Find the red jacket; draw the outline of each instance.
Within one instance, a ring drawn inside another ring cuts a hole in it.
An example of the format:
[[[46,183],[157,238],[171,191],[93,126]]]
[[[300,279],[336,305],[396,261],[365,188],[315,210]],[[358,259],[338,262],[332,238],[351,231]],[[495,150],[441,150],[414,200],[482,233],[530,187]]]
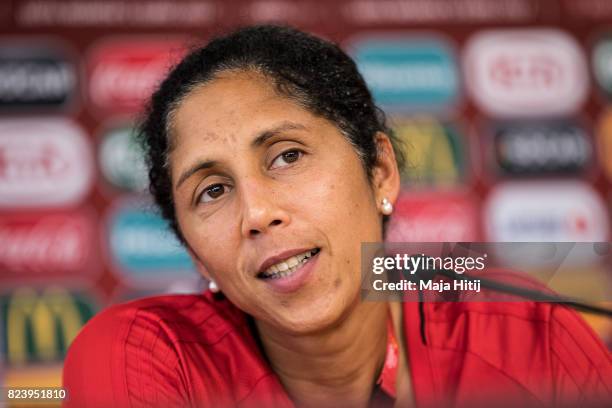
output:
[[[294,407],[276,376],[262,356],[245,315],[226,300],[217,300],[208,292],[202,295],[178,295],[147,298],[109,308],[90,321],[71,346],[64,366],[64,383],[69,397],[64,406],[69,408],[150,407]],[[489,406],[587,406],[594,401],[606,403],[612,401],[612,359],[610,353],[593,332],[576,313],[563,307],[531,302],[498,303],[492,302],[460,302],[426,303],[408,302],[404,304],[404,326],[414,398],[417,407],[453,406],[472,407],[481,404]],[[390,397],[394,397],[394,383],[388,381],[379,388]],[[379,382],[390,376],[385,367]]]

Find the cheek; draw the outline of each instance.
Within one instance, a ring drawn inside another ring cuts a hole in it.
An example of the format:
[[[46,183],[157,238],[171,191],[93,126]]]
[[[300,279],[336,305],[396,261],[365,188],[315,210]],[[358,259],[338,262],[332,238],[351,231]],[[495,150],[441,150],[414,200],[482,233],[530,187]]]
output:
[[[317,215],[315,220],[326,226],[329,235],[341,235],[349,243],[362,240],[370,240],[377,237],[375,233],[379,228],[379,219],[376,207],[372,197],[372,190],[361,166],[358,162],[356,166],[349,167],[353,171],[347,171],[347,165],[335,172],[329,172],[312,179],[317,180],[310,185],[312,192],[312,199],[308,200],[312,208],[311,212]]]
[[[196,213],[185,218],[181,224],[181,229],[186,240],[199,259],[204,260],[208,270],[212,277],[219,282],[224,281],[232,281],[237,275],[237,268],[235,262],[238,242],[234,232],[235,228],[228,225],[221,220],[213,219],[203,221]]]
[[[382,240],[382,230],[381,219],[374,201],[371,188],[360,162],[355,159],[356,163],[347,164],[341,162],[337,169],[322,171],[309,181],[303,184],[299,192],[293,194],[299,198],[300,212],[307,215],[309,224],[313,227],[320,230],[328,242],[334,268],[341,271],[345,271],[352,276],[359,272],[362,242],[374,242]],[[340,286],[340,282],[334,282],[334,286]]]

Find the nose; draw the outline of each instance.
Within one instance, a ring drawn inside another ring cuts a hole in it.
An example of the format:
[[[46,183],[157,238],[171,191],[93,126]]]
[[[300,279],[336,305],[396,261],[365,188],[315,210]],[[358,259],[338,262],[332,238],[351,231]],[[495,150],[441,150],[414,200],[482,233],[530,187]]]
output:
[[[253,179],[244,181],[241,185],[240,193],[242,204],[242,212],[241,229],[242,235],[246,238],[254,238],[260,235],[268,232],[273,228],[288,225],[290,221],[290,216],[279,204],[278,196],[274,194],[274,190],[264,182]]]

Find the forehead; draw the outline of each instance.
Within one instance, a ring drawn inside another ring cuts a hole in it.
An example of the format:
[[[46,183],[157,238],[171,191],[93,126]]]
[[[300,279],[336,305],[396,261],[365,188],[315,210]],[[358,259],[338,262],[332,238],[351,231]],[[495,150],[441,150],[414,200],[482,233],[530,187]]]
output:
[[[173,115],[172,126],[172,135],[174,150],[179,150],[188,145],[207,143],[212,149],[217,142],[223,144],[245,142],[247,137],[280,120],[294,119],[304,121],[312,120],[312,115],[289,99],[278,94],[272,82],[262,75],[250,72],[232,72],[223,74],[191,91],[181,102]]]

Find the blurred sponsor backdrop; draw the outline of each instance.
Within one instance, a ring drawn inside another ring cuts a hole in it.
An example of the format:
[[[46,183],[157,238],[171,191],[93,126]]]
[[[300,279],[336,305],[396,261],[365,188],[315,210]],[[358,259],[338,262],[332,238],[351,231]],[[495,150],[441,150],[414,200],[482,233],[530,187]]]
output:
[[[147,178],[132,128],[143,101],[171,66],[189,48],[233,26],[264,22],[285,22],[337,41],[355,58],[376,99],[391,118],[394,129],[406,143],[409,167],[403,174],[403,190],[389,234],[390,241],[609,241],[612,189],[612,3],[608,0],[366,0],[312,1],[28,0],[0,2],[0,382],[7,386],[51,386],[60,384],[62,360],[72,339],[91,316],[110,304],[156,293],[200,292],[204,287],[187,256],[153,210],[144,192]],[[602,289],[597,282],[581,280],[579,272],[564,275],[560,286],[578,288],[584,298]],[[608,344],[612,344],[612,327],[604,319],[586,318]],[[610,265],[593,265],[601,274],[610,274]]]

